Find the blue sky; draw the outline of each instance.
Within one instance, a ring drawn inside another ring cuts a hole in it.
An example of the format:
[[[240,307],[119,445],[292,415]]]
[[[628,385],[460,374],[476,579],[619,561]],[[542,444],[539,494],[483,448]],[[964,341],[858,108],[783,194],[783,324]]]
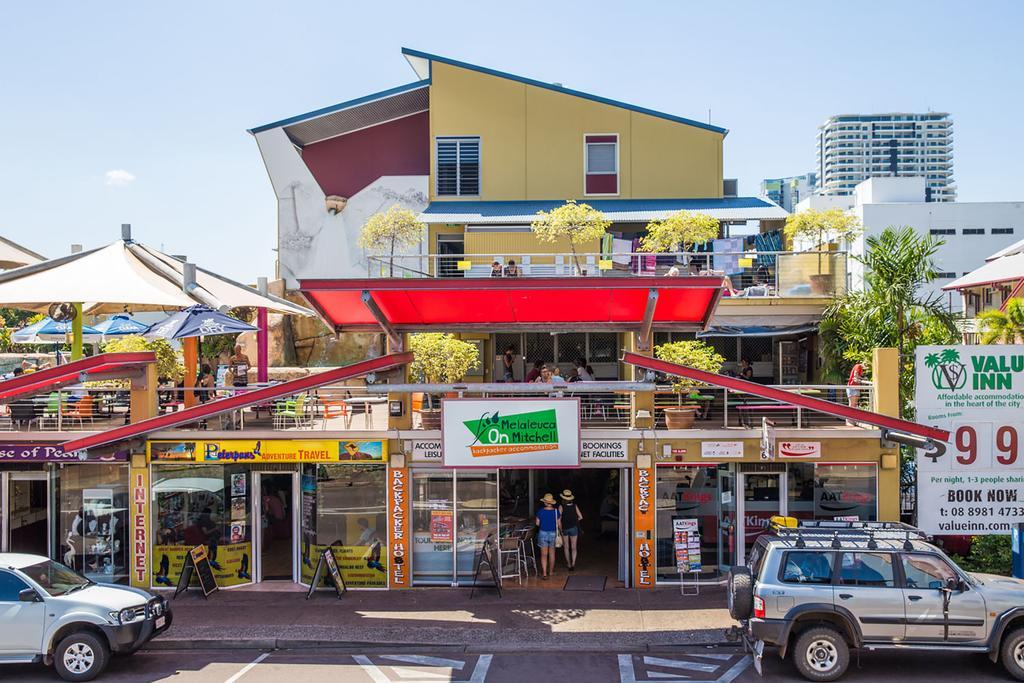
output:
[[[148,2],[111,2],[4,3],[0,17],[0,234],[50,256],[66,254],[72,241],[94,246],[116,239],[121,222],[132,223],[136,238],[242,280],[273,274],[277,208],[255,144],[245,129],[416,79],[398,49],[407,46],[696,119],[730,128],[725,144],[725,176],[739,178],[741,194],[756,195],[759,179],[813,170],[815,129],[830,114],[902,110],[950,111],[954,118],[954,170],[961,201],[1024,200],[1020,169],[1024,148],[1020,121],[1024,105],[1024,67],[1019,34],[1024,2],[728,2],[445,2]]]

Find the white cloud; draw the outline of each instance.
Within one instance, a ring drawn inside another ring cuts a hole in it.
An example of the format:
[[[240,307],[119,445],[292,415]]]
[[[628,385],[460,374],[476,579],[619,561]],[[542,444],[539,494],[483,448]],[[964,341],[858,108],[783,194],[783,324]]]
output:
[[[108,186],[122,186],[130,184],[136,180],[136,176],[128,171],[121,169],[113,169],[115,170],[110,170],[105,173],[105,184]]]

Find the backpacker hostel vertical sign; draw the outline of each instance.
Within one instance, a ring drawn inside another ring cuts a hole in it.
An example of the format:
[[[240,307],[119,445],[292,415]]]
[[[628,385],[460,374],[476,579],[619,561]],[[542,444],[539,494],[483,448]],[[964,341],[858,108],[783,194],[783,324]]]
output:
[[[929,346],[916,348],[916,409],[918,422],[948,430],[952,436],[946,452],[940,456],[918,453],[918,525],[930,534],[961,534],[980,535],[1009,533],[1011,524],[1024,518],[1024,391],[1024,346],[987,345],[983,346]]]
[[[633,493],[634,505],[633,543],[634,557],[634,588],[650,588],[654,586],[655,579],[654,570],[654,519],[655,513],[653,492],[654,468],[637,468],[634,472],[634,489]]]
[[[442,405],[442,431],[443,459],[446,466],[490,468],[565,467],[579,467],[580,450],[579,399],[520,398],[516,399],[446,399]]]
[[[390,569],[391,587],[404,588],[410,586],[411,558],[411,551],[409,529],[409,468],[389,468],[390,489],[389,502],[389,522],[390,540],[389,547],[391,555]]]

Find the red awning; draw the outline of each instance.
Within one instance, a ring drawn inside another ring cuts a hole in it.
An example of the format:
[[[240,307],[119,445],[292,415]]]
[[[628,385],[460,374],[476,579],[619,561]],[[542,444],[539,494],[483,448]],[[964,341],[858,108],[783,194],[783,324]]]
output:
[[[708,372],[682,365],[656,359],[630,352],[624,352],[622,361],[629,364],[667,374],[691,379],[711,385],[744,392],[748,394],[820,412],[849,420],[922,437],[933,441],[948,442],[951,435],[948,431],[873,412],[794,393],[749,381]]]
[[[519,278],[446,278],[333,280],[300,280],[300,290],[336,331],[390,327],[395,331],[448,331],[537,329],[542,330],[635,330],[647,324],[659,329],[695,330],[704,328],[712,315],[724,285],[721,277],[523,277]]]
[[[68,363],[16,376],[11,379],[0,382],[0,400],[7,400],[16,396],[42,393],[88,381],[126,378],[147,364],[156,362],[156,356],[153,351],[138,352],[106,353],[88,357]]]
[[[320,373],[238,394],[175,412],[160,415],[131,424],[75,439],[62,444],[65,451],[70,451],[91,448],[143,435],[157,430],[171,428],[253,405],[260,404],[352,378],[401,366],[412,362],[412,352],[388,355],[336,368]]]

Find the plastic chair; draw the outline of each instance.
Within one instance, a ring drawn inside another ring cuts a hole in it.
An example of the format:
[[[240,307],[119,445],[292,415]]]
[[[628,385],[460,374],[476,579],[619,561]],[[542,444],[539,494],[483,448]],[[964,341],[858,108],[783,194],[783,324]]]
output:
[[[328,420],[343,417],[345,418],[345,429],[349,429],[351,424],[352,416],[348,406],[344,401],[330,400],[322,400],[323,412],[322,429],[326,430]]]
[[[293,420],[295,428],[299,428],[303,426],[307,418],[306,406],[307,398],[307,394],[299,394],[293,399],[289,399],[279,402],[275,407],[274,417],[275,429],[283,429],[289,420]]]
[[[54,427],[57,428],[57,423],[60,416],[61,407],[60,406],[60,394],[55,391],[49,394],[42,413],[38,419],[40,430],[45,429],[45,422],[51,418],[54,422]]]
[[[80,427],[84,427],[84,419],[88,419],[92,424],[94,416],[94,398],[90,395],[85,395],[79,399],[79,401],[65,413],[65,417],[73,420],[77,419],[79,423]]]

